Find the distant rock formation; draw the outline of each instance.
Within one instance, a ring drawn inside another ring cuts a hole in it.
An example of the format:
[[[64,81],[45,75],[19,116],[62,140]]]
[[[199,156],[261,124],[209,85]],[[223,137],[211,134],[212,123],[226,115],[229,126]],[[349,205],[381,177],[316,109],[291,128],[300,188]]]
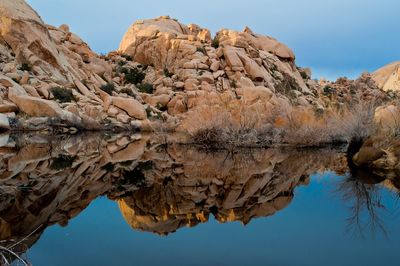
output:
[[[393,90],[391,91],[396,91],[400,90],[400,62],[394,62],[381,68],[377,70],[372,74],[373,78],[377,84],[382,90],[386,91]]]

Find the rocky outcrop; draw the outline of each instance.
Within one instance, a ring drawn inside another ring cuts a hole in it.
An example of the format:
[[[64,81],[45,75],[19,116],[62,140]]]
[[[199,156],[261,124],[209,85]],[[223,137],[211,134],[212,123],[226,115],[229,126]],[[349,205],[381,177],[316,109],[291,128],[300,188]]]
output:
[[[23,0],[4,0],[0,4],[0,112],[12,120],[11,129],[24,130],[52,130],[54,126],[67,128],[72,127],[80,129],[121,129],[128,130],[136,128],[136,121],[146,120],[145,104],[140,98],[136,99],[134,95],[126,95],[127,100],[135,105],[127,107],[112,109],[112,116],[108,112],[107,105],[102,87],[108,84],[114,89],[114,96],[120,96],[119,91],[125,89],[113,81],[112,64],[92,51],[87,44],[76,35],[72,33],[67,25],[63,25],[58,28],[45,24],[36,12]],[[139,113],[133,113],[131,109],[140,109]]]
[[[394,62],[381,68],[377,70],[372,74],[375,81],[380,88],[385,91],[396,91],[400,90],[400,62]]]
[[[182,114],[202,105],[223,105],[221,98],[230,98],[235,102],[237,98],[243,101],[248,101],[244,98],[257,98],[258,93],[253,87],[257,87],[259,91],[271,91],[275,97],[291,100],[296,105],[298,97],[304,97],[302,103],[308,106],[317,105],[316,90],[317,84],[306,75],[302,75],[302,70],[296,67],[294,54],[288,47],[271,37],[254,34],[248,27],[242,32],[227,30],[222,30],[218,32],[213,40],[209,36],[209,31],[193,24],[186,26],[166,16],[155,19],[137,21],[129,28],[120,45],[119,51],[130,56],[136,61],[145,65],[154,66],[158,74],[153,80],[157,95],[165,95],[171,98],[170,102],[165,104],[168,108],[168,113],[175,116]],[[263,102],[268,101],[269,99],[258,99]]]

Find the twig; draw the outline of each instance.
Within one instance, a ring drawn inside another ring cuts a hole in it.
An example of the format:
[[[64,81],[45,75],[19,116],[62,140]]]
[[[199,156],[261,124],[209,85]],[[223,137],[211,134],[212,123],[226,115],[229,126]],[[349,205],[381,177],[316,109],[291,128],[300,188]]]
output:
[[[24,241],[31,236],[44,225],[39,225],[38,227],[29,234],[17,242],[8,247],[10,249],[16,246]]]
[[[0,250],[6,251],[7,252],[13,255],[14,256],[26,266],[30,266],[30,264],[28,263],[21,257],[17,254],[11,250],[7,248],[0,246]]]

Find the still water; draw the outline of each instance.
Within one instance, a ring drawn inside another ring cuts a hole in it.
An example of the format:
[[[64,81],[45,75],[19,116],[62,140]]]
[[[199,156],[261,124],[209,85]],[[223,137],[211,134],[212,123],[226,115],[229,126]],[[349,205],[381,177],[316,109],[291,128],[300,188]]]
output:
[[[122,135],[103,136],[84,135],[72,137],[8,136],[2,139],[0,187],[0,235],[3,247],[7,247],[33,265],[399,265],[400,230],[399,226],[400,218],[398,181],[372,175],[354,175],[348,168],[345,153],[341,150],[247,150],[206,152],[194,147],[166,143],[160,136]],[[3,250],[4,258],[16,265],[25,265],[9,253]]]

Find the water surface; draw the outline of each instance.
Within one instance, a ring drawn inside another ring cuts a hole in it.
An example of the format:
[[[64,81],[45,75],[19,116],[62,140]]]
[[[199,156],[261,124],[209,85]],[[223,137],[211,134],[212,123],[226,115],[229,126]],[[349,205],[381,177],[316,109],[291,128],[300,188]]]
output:
[[[341,150],[284,150],[276,149],[206,152],[194,147],[166,143],[161,136],[130,135],[85,135],[70,137],[8,136],[3,138],[1,152],[1,175],[0,234],[3,246],[10,247],[34,265],[398,265],[399,257],[397,250],[400,245],[398,181],[379,177],[350,174],[345,153]],[[18,265],[23,265],[5,251],[4,256]]]

